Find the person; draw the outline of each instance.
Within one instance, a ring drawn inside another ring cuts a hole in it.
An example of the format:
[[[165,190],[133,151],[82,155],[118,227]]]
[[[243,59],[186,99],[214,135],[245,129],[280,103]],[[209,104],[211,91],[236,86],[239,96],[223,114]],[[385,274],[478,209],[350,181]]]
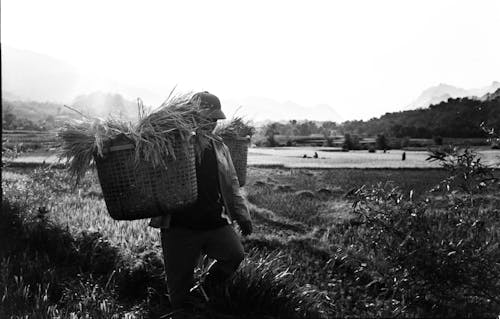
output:
[[[318,158],[318,153],[316,152],[314,152],[313,158]]]
[[[403,152],[402,155],[402,161],[405,161],[406,159],[406,152]]]
[[[190,298],[190,289],[194,284],[194,270],[201,255],[205,254],[209,257],[215,259],[216,263],[211,268],[204,282],[208,289],[224,284],[235,272],[244,258],[244,250],[239,237],[232,226],[234,220],[239,225],[242,235],[246,236],[252,233],[252,224],[247,205],[240,191],[237,175],[228,149],[221,139],[215,138],[202,152],[200,161],[196,160],[196,172],[198,192],[198,197],[196,203],[177,212],[167,212],[162,216],[151,219],[150,226],[161,228],[161,238],[169,296],[171,305],[173,310],[181,310],[186,308]],[[216,96],[205,91],[193,95],[192,99],[193,105],[199,105],[201,115],[209,120],[210,124],[201,129],[211,133],[216,126],[217,120],[225,118],[220,101]]]

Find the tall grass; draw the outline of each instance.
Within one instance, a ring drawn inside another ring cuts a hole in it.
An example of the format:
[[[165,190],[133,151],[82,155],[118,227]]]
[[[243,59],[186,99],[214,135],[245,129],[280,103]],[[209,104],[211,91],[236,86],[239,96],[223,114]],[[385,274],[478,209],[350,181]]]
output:
[[[404,181],[406,189],[395,190],[377,186],[376,182],[385,175],[381,172],[343,170],[311,173],[307,170],[251,169],[249,178],[254,180],[246,188],[256,232],[242,241],[249,255],[226,290],[219,290],[207,308],[191,315],[198,317],[360,317],[472,315],[490,316],[499,312],[494,274],[498,273],[498,265],[494,263],[499,234],[498,206],[500,198],[486,186],[478,193],[448,192],[445,186],[437,193],[427,193],[438,171],[392,172],[395,182]],[[150,229],[145,222],[117,222],[108,218],[95,175],[88,174],[74,192],[68,176],[60,170],[10,170],[2,173],[2,194],[19,212],[18,225],[29,225],[30,232],[23,231],[32,248],[20,247],[18,257],[2,258],[2,275],[10,288],[6,299],[9,306],[2,308],[6,315],[25,304],[26,311],[35,314],[55,305],[61,314],[78,313],[108,316],[113,311],[125,315],[157,317],[169,311],[162,271],[163,266],[157,230]],[[66,235],[53,240],[45,235],[36,235],[35,229],[57,229]],[[62,276],[61,267],[70,260],[77,260],[82,269],[75,270],[75,265],[70,263],[68,276]],[[39,261],[31,269],[18,265],[30,259]],[[292,190],[276,190],[275,185],[291,184]],[[305,189],[313,195],[300,198],[296,192]],[[106,313],[93,300],[105,300]],[[480,283],[485,291],[463,286]],[[353,202],[345,200],[344,195],[350,195],[356,204],[356,210],[351,209]],[[55,278],[38,276],[48,269]],[[14,277],[23,274],[22,286]],[[323,188],[342,192],[317,192]],[[473,201],[464,201],[465,196],[473,196]],[[8,228],[1,218],[0,227]],[[416,190],[413,194],[410,190],[411,182]],[[74,247],[68,252],[62,247]],[[254,186],[256,180],[265,182]],[[365,183],[373,186],[360,188]],[[442,282],[437,278],[447,276]]]
[[[58,273],[58,261],[69,262],[71,271],[67,276],[52,278],[30,278],[25,286],[48,285],[62,290],[59,295],[46,299],[44,309],[34,307],[41,302],[27,297],[16,303],[12,301],[16,298],[9,292],[5,293],[6,306],[5,313],[21,313],[22,308],[36,313],[57,304],[53,314],[67,314],[79,309],[79,314],[107,317],[109,312],[128,313],[131,303],[141,305],[138,311],[139,315],[158,316],[168,311],[168,302],[165,297],[166,293],[158,231],[147,227],[145,221],[130,223],[115,222],[106,215],[101,194],[95,190],[95,177],[86,176],[77,190],[72,192],[69,178],[63,171],[44,169],[34,169],[27,176],[20,170],[3,175],[3,195],[15,206],[21,232],[30,242],[36,254],[48,254],[47,263],[38,263],[35,270],[19,269],[23,274],[44,273],[40,268],[55,269],[54,274]],[[223,313],[229,316],[239,316],[246,307],[252,308],[260,314],[276,317],[289,317],[289,313],[299,318],[311,313],[323,313],[312,297],[313,290],[303,295],[303,288],[277,275],[273,277],[268,273],[268,269],[278,269],[265,254],[250,255],[241,271],[230,286],[232,294],[215,298],[219,303],[211,305],[203,316],[213,313]],[[255,295],[263,293],[268,303],[262,304],[258,298],[248,306],[249,301],[236,291],[252,291]],[[10,281],[13,277],[9,270],[3,268],[2,275]],[[270,296],[280,297],[280,307],[269,301]],[[23,258],[11,263],[10,269],[15,269]],[[29,248],[21,245],[17,251],[25,253]],[[108,300],[105,305],[94,302]],[[47,189],[37,193],[36,189]],[[12,210],[1,208],[7,213]],[[8,238],[9,243],[16,238]]]

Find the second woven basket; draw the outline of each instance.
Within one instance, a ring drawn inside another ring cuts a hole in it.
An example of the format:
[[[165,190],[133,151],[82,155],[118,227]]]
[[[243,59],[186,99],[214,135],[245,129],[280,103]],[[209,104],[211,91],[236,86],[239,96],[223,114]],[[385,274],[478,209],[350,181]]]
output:
[[[224,144],[226,144],[229,149],[230,153],[237,175],[239,182],[240,187],[244,186],[246,182],[247,164],[248,150],[249,142],[249,138],[243,137],[223,137]]]

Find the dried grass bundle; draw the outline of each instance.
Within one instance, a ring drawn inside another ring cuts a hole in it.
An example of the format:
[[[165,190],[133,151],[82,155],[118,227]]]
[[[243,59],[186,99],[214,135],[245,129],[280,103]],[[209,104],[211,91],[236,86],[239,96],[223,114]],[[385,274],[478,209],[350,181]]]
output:
[[[250,137],[255,134],[255,128],[250,121],[244,121],[242,117],[234,117],[229,121],[227,121],[217,126],[214,132],[215,135],[220,136],[224,138],[231,138]]]
[[[162,166],[167,168],[167,161],[176,159],[173,146],[178,138],[187,149],[189,143],[194,143],[196,154],[201,154],[202,150],[209,144],[210,134],[201,134],[200,129],[209,122],[199,114],[199,105],[191,101],[192,93],[176,94],[171,93],[166,101],[155,110],[147,112],[139,99],[139,120],[135,124],[120,118],[111,117],[105,120],[98,118],[93,118],[80,113],[85,119],[66,123],[57,135],[63,140],[59,155],[59,159],[65,159],[69,166],[69,170],[78,182],[88,169],[93,165],[94,155],[104,157],[103,149],[119,138],[123,138],[135,146],[135,162],[148,161],[154,166]]]

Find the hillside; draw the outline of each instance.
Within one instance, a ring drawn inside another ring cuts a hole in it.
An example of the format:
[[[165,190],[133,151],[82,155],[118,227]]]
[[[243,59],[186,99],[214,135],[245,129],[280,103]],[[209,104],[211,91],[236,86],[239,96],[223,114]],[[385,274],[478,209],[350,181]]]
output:
[[[450,99],[446,102],[442,102],[425,109],[421,109],[391,113],[387,113],[379,118],[366,121],[350,121],[342,123],[344,130],[360,134],[372,136],[377,134],[384,133],[391,136],[400,137],[408,136],[418,138],[430,138],[434,136],[451,137],[485,137],[484,132],[480,129],[480,125],[483,121],[488,126],[495,129],[496,131],[500,130],[500,97],[496,95],[483,101],[477,99],[465,98]]]
[[[5,129],[29,129],[33,130],[42,129],[51,129],[59,126],[64,122],[71,118],[82,118],[79,114],[67,108],[63,104],[52,102],[46,102],[28,101],[15,99],[11,100],[4,97],[2,99],[2,123]],[[137,115],[137,103],[127,100],[119,94],[96,92],[89,94],[76,96],[69,105],[79,110],[88,115],[100,117],[106,117],[108,114],[119,115],[129,119],[134,119]]]
[[[423,91],[418,98],[408,106],[408,109],[425,108],[431,105],[435,105],[446,101],[451,98],[461,98],[468,97],[472,99],[476,98],[480,98],[488,94],[491,94],[500,88],[500,82],[494,81],[489,85],[484,87],[471,89],[465,89],[442,83],[436,86],[431,87]]]

